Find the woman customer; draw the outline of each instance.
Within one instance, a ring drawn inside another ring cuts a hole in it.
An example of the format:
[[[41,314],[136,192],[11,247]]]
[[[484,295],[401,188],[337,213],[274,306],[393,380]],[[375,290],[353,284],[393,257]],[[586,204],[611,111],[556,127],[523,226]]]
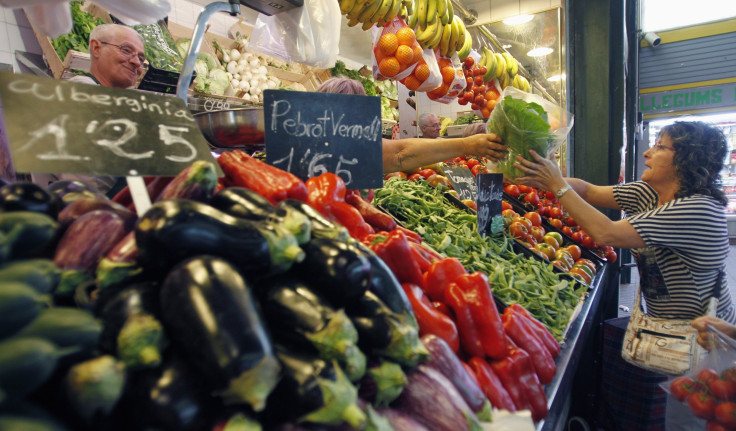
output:
[[[644,153],[646,170],[642,174],[641,181],[613,186],[596,186],[576,178],[564,178],[555,163],[532,151],[533,161],[518,157],[517,167],[526,173],[519,182],[554,192],[566,210],[598,244],[629,248],[636,259],[648,315],[655,317],[679,319],[694,319],[705,314],[717,280],[721,280],[717,316],[729,323],[736,323],[733,303],[724,277],[719,277],[729,250],[727,227],[724,209],[727,201],[720,184],[720,175],[727,152],[727,140],[719,129],[700,122],[677,122],[662,129],[654,146]],[[704,423],[691,415],[689,409],[675,405],[675,399],[669,396],[665,423],[668,430],[704,429]],[[613,222],[593,206],[624,210],[627,218]]]
[[[396,140],[386,139],[382,140],[383,169],[385,173],[410,170],[457,157],[470,154],[478,156],[484,156],[494,162],[506,157],[507,149],[502,143],[501,138],[494,134],[482,134],[468,137],[439,139],[413,138],[408,138]],[[359,81],[344,77],[332,77],[320,85],[316,92],[361,95],[366,95],[363,85]]]

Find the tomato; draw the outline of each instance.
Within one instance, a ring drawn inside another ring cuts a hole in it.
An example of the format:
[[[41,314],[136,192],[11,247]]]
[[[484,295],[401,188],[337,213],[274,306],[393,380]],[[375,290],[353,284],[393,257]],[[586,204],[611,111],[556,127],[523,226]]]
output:
[[[559,249],[560,245],[558,241],[552,236],[549,236],[549,234],[544,235],[544,236],[542,241],[552,246],[555,250]]]
[[[534,248],[538,243],[538,242],[535,237],[531,235],[531,233],[527,235],[527,236],[524,240],[528,245],[529,248]]]
[[[566,272],[570,269],[570,267],[565,261],[557,260],[553,260],[552,263],[554,265],[563,271]]]
[[[512,236],[516,238],[523,239],[528,235],[528,231],[527,226],[519,222],[512,222],[509,226],[509,232]]]
[[[513,219],[512,222],[519,222],[523,224],[524,224],[528,231],[529,230],[530,230],[532,226],[532,224],[530,220],[524,217],[518,216]]]
[[[560,233],[552,231],[553,232],[549,232],[546,234],[556,239],[557,243],[561,246],[563,243],[563,239]]]
[[[565,247],[563,248],[571,254],[572,258],[576,261],[581,258],[581,251],[580,247],[574,244],[572,244]]]
[[[418,173],[423,176],[423,177],[428,179],[431,175],[435,175],[437,173],[434,169],[428,168],[424,168],[426,169],[421,169]]]
[[[474,63],[475,62],[473,57],[469,56],[467,57],[466,57],[464,61],[464,65],[467,69],[471,69],[473,67]]]
[[[552,207],[551,209],[550,207],[550,212],[549,217],[550,217],[554,219],[561,219],[562,217],[562,209],[559,207]]]
[[[403,179],[407,179],[408,177],[406,173],[401,171],[397,171],[399,172],[395,172],[387,174],[384,178],[384,180],[388,180],[390,178],[394,177],[398,177]]]
[[[540,203],[537,206],[537,211],[540,215],[544,217],[548,217],[549,215],[549,211],[551,207],[547,205],[542,203],[540,199]]]
[[[407,178],[411,181],[425,180],[425,177],[418,173],[416,173],[411,175]]]
[[[427,178],[427,182],[434,187],[441,185],[445,186],[449,188],[451,187],[451,185],[448,178],[444,176],[437,174],[433,174]]]
[[[539,198],[538,194],[534,191],[530,191],[532,192],[528,192],[524,198],[524,201],[529,203],[533,205],[535,207],[539,202]]]
[[[590,260],[585,258],[581,258],[576,260],[575,259],[575,264],[578,265],[583,265],[589,267],[591,270],[596,271],[596,265]]]
[[[503,191],[509,195],[515,198],[516,198],[520,195],[520,191],[519,186],[518,186],[514,184],[509,184],[505,186],[504,185]]]
[[[514,218],[519,217],[519,214],[514,211],[513,210],[513,209],[502,210],[502,216],[505,217],[513,219]]]
[[[545,194],[545,198],[551,201],[556,201],[556,196],[554,192],[550,191],[545,191],[544,194]]]
[[[551,245],[544,243],[538,243],[535,247],[535,249],[539,250],[543,255],[545,258],[551,261],[554,260],[555,254],[555,249]]]
[[[502,211],[507,209],[511,209],[513,208],[511,204],[504,200],[502,200]]]
[[[561,229],[562,233],[570,237],[571,237],[573,233],[572,229],[568,226],[563,226]]]
[[[732,382],[732,381],[719,378],[709,380],[708,387],[713,395],[721,400],[736,401],[736,383]]]
[[[468,167],[472,169],[472,167],[477,165],[481,163],[480,162],[477,158],[472,158],[467,161]]]
[[[566,220],[567,227],[568,226],[573,227],[571,226],[576,226],[577,224],[574,219],[573,217],[568,217]]]
[[[730,429],[736,429],[736,402],[723,402],[717,405],[714,412],[716,420],[722,425]]]
[[[528,212],[524,214],[524,217],[530,220],[533,226],[541,226],[542,222],[541,216],[539,213],[535,212]]]
[[[699,392],[695,392],[687,397],[687,403],[694,415],[703,419],[711,419],[714,415],[716,405],[715,400],[710,394]]]
[[[551,225],[559,229],[561,229],[563,226],[562,220],[554,218],[550,218],[548,221]]]
[[[577,243],[580,244],[582,243],[583,237],[584,234],[580,231],[576,232],[575,232],[571,235],[571,239]]]
[[[530,192],[534,189],[531,186],[520,184],[519,187],[520,192],[525,194]]]
[[[693,379],[687,376],[683,376],[674,379],[671,383],[669,388],[672,395],[679,401],[684,401],[687,397],[693,393],[694,387],[694,383]]]
[[[721,424],[719,422],[713,421],[707,421],[705,430],[708,431],[729,431],[729,429],[725,427]]]
[[[595,242],[590,236],[584,235],[581,245],[586,248],[589,249],[593,249],[597,248],[597,244]]]
[[[582,279],[585,284],[590,284],[592,281],[592,276],[584,270],[582,268],[573,266],[568,272],[569,273],[574,275],[578,275]]]
[[[582,264],[575,264],[574,263],[573,268],[579,268],[587,273],[591,278],[595,276],[596,272],[597,271],[593,270],[587,266]]]
[[[555,260],[560,260],[564,261],[567,265],[568,269],[572,268],[574,264],[574,260],[570,254],[566,250],[562,249],[558,249],[555,253]]]
[[[736,367],[729,367],[722,372],[722,378],[732,381],[732,382],[736,382]]]
[[[612,263],[616,262],[617,258],[617,253],[613,250],[609,250],[607,251],[606,251],[604,256],[608,263]]]
[[[469,199],[465,199],[461,201],[461,202],[470,208],[477,211],[477,205],[475,201]]]
[[[471,168],[471,173],[475,176],[476,176],[480,173],[487,173],[487,169],[485,165],[479,164],[477,164]]]
[[[714,369],[706,368],[697,373],[696,379],[701,382],[707,385],[713,380],[717,380],[719,377],[718,373]]]
[[[543,242],[543,238],[545,234],[544,228],[540,226],[535,226],[533,225],[530,230],[530,235],[532,235],[537,242]]]

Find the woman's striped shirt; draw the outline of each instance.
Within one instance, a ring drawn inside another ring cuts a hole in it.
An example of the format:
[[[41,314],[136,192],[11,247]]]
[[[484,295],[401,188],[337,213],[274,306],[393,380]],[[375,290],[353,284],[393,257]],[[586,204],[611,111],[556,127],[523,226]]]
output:
[[[642,181],[614,186],[614,198],[626,214],[629,221],[648,247],[631,250],[636,259],[648,314],[654,317],[691,319],[705,314],[709,300],[712,295],[716,281],[729,252],[727,225],[723,206],[712,197],[698,194],[683,198],[677,198],[658,207],[658,194],[652,187]],[[725,275],[721,281],[721,292],[716,316],[736,324],[736,315]]]

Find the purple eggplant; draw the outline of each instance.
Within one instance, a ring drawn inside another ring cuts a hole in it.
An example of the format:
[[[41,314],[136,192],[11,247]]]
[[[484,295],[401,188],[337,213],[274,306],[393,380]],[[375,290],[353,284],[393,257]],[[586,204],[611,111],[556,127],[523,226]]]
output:
[[[144,315],[159,315],[159,286],[153,282],[144,281],[121,288],[102,289],[95,304],[95,314],[102,320],[103,328],[100,337],[100,347],[103,352],[117,354],[117,338],[121,329],[130,317]]]
[[[433,431],[464,431],[480,429],[480,422],[452,383],[438,371],[423,364],[408,373],[408,383],[394,405],[400,411],[415,418],[426,427]]]
[[[86,197],[75,201],[65,206],[59,213],[57,219],[62,229],[68,228],[76,219],[85,214],[97,210],[105,210],[113,212],[120,216],[125,222],[126,230],[131,230],[137,218],[136,214],[132,211],[108,199],[99,197]]]
[[[425,347],[429,350],[431,357],[424,365],[428,367],[433,368],[441,373],[452,383],[469,406],[481,420],[491,420],[491,408],[490,403],[485,395],[467,371],[458,357],[452,350],[450,346],[443,339],[432,334],[426,334],[421,339]]]
[[[5,211],[27,211],[43,213],[55,218],[60,208],[60,203],[57,197],[36,184],[28,182],[16,182],[0,187],[0,210]]]
[[[158,201],[169,199],[189,199],[207,203],[212,196],[217,185],[218,179],[214,163],[200,160],[185,168],[172,180],[168,183],[155,200]]]
[[[53,183],[46,187],[47,191],[58,198],[62,207],[67,205],[79,199],[88,198],[106,198],[104,194],[97,190],[79,181],[69,180],[61,180]]]
[[[383,408],[376,411],[378,414],[386,418],[395,431],[428,431],[430,430],[411,416],[398,410],[391,408]]]
[[[101,292],[112,286],[118,286],[137,281],[143,273],[143,269],[138,263],[139,254],[135,237],[135,231],[130,231],[115,245],[99,263],[96,269],[96,283]]]

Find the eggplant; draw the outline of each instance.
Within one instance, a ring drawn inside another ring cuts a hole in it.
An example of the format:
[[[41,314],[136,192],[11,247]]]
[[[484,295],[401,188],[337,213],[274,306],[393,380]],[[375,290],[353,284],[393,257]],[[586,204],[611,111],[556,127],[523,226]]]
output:
[[[427,367],[435,369],[444,375],[455,387],[471,409],[474,411],[480,420],[491,421],[491,406],[489,401],[474,379],[469,373],[447,342],[433,334],[426,334],[421,339],[424,345],[430,352],[430,358],[425,364]]]
[[[377,407],[386,407],[398,397],[407,383],[406,375],[399,364],[389,361],[382,361],[369,367],[359,386],[359,395],[361,399],[367,400]]]
[[[126,389],[112,416],[118,420],[115,430],[148,429],[191,431],[210,429],[220,406],[214,398],[209,395],[210,388],[192,366],[183,359],[179,352],[172,352],[165,357],[161,367],[139,372],[132,376]]]
[[[8,212],[13,211],[28,211],[42,213],[48,215],[55,219],[61,206],[57,197],[35,183],[27,182],[16,182],[0,187],[0,210]]]
[[[58,214],[57,219],[62,230],[67,229],[76,219],[85,214],[97,210],[105,210],[110,211],[120,216],[124,221],[126,230],[131,230],[137,218],[136,214],[130,210],[108,199],[99,197],[86,197],[75,201],[65,206]]]
[[[175,266],[167,275],[160,292],[161,316],[168,335],[189,359],[195,367],[210,383],[227,404],[249,404],[256,411],[263,410],[267,396],[276,385],[280,368],[248,284],[235,267],[223,259],[213,256],[196,256]]]
[[[0,264],[12,260],[44,257],[53,248],[57,235],[58,223],[51,217],[45,214],[28,211],[14,211],[12,212],[0,212]]]
[[[297,351],[292,348],[275,344],[276,353],[283,367],[282,377],[277,387],[268,399],[268,407],[265,413],[266,418],[280,422],[292,420],[317,424],[336,425],[346,422],[354,428],[361,429],[366,419],[364,412],[357,405],[357,388],[351,384],[336,362],[325,360],[315,355]]]
[[[382,408],[377,411],[377,413],[387,419],[394,431],[431,431],[411,416],[393,408]]]
[[[106,196],[98,190],[79,181],[73,180],[59,180],[47,186],[46,190],[57,198],[60,203],[61,207],[63,207],[79,199],[88,198],[101,198],[106,199]]]
[[[359,250],[342,241],[328,238],[314,238],[303,246],[306,256],[303,262],[295,266],[295,270],[305,278],[309,279],[314,287],[336,307],[344,307],[359,300],[364,294],[369,286],[371,278],[371,268],[367,257]]]
[[[359,344],[364,351],[373,353],[379,356],[391,359],[405,366],[412,367],[425,360],[429,357],[429,353],[420,341],[417,328],[410,324],[403,316],[392,311],[371,291],[366,291],[363,296],[348,307],[347,311],[359,334]]]
[[[143,269],[138,263],[139,254],[135,238],[135,231],[130,231],[101,259],[96,269],[96,284],[101,292],[113,286],[118,286],[132,283],[138,281],[143,274]]]
[[[438,371],[432,368],[420,365],[408,373],[408,383],[394,404],[396,409],[415,418],[427,428],[433,431],[457,431],[482,430],[481,426],[475,415],[451,382]]]
[[[184,259],[201,254],[215,255],[229,260],[245,273],[262,275],[270,273],[285,272],[296,261],[303,259],[303,252],[292,235],[284,230],[277,230],[272,224],[255,222],[231,216],[203,203],[189,200],[174,199],[155,203],[139,220],[135,229],[136,242],[140,255],[140,263],[146,268],[159,271],[165,271]]]
[[[348,230],[344,227],[338,224],[333,223],[307,203],[297,200],[291,199],[287,199],[280,202],[277,206],[277,208],[289,211],[296,211],[307,217],[310,222],[311,228],[311,236],[314,238],[329,238],[343,241],[347,241],[350,237]]]
[[[357,381],[365,374],[366,358],[357,345],[358,333],[351,321],[342,309],[336,310],[308,284],[294,276],[280,276],[264,281],[262,288],[266,289],[260,304],[271,335],[283,344],[292,343],[302,348],[309,348],[326,360],[336,360],[343,368],[351,381]]]
[[[215,164],[209,161],[199,160],[185,168],[169,182],[168,182],[159,195],[155,197],[156,202],[169,199],[188,199],[203,202],[209,201],[212,196],[217,185],[218,180],[216,172]]]
[[[145,281],[119,288],[112,288],[101,291],[95,305],[95,315],[101,319],[103,326],[99,341],[101,350],[106,353],[117,354],[117,341],[118,335],[128,319],[134,316],[149,315],[155,316],[160,314],[159,295],[159,287],[155,282]]]
[[[267,221],[281,224],[294,235],[300,245],[308,242],[311,237],[311,222],[305,214],[289,206],[276,208],[266,199],[255,191],[241,187],[229,187],[220,191],[211,199],[210,204],[214,207],[228,214],[238,217],[256,221]]]

